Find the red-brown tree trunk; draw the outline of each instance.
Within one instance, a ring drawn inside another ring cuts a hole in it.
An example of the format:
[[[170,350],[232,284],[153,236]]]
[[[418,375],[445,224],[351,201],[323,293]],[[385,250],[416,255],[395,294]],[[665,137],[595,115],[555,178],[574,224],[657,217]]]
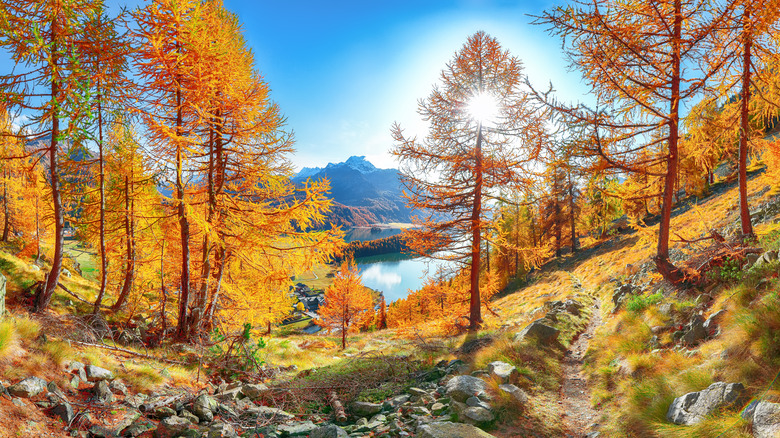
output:
[[[474,174],[475,182],[471,221],[472,241],[471,252],[470,285],[469,326],[469,331],[476,331],[480,328],[482,321],[479,283],[480,265],[481,231],[481,211],[483,178],[482,171],[482,151],[481,147],[482,137],[482,124],[479,122],[475,152],[475,159]]]
[[[754,237],[747,197],[747,161],[749,128],[749,107],[751,96],[750,86],[751,78],[751,64],[752,34],[750,28],[750,17],[751,13],[749,3],[747,1],[743,18],[743,67],[742,78],[741,127],[740,131],[738,175],[739,201],[741,228],[743,237],[748,238]]]

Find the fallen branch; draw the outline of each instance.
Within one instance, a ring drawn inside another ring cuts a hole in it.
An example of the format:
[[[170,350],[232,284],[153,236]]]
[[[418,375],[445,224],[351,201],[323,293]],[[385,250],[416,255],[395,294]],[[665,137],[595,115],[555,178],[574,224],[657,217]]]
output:
[[[58,282],[57,285],[66,292],[78,300],[87,304],[94,306],[94,303],[87,300],[78,295],[70,290],[60,282]],[[111,307],[109,306],[101,305],[100,307],[104,309],[108,309]]]
[[[346,422],[347,418],[344,408],[338,397],[337,393],[334,391],[330,391],[328,398],[329,403],[333,409],[337,423],[342,423]]]
[[[146,354],[140,353],[130,350],[114,346],[103,344],[98,344],[79,341],[68,339],[69,342],[75,343],[81,345],[100,348],[132,355],[138,357],[178,365],[186,365],[186,362],[177,361],[158,357]]]

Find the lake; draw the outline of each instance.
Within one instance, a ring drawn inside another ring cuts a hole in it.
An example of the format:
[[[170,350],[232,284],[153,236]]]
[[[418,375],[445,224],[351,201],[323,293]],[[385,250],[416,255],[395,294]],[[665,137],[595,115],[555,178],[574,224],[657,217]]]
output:
[[[356,259],[357,266],[361,273],[363,284],[372,289],[383,292],[385,299],[388,304],[396,300],[407,296],[409,290],[416,290],[422,287],[427,267],[431,276],[435,275],[437,266],[443,262],[437,261],[428,261],[422,258],[415,258],[398,253],[360,258]]]

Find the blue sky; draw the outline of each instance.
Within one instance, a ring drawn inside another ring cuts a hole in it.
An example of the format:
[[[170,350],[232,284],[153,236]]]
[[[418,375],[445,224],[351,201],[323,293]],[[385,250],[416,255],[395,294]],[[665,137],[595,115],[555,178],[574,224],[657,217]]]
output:
[[[562,3],[548,0],[522,1],[490,0],[351,0],[282,0],[268,1],[224,0],[226,8],[238,15],[244,27],[245,36],[255,55],[257,67],[272,88],[272,97],[280,106],[296,136],[296,153],[291,159],[298,166],[323,166],[330,162],[340,162],[352,155],[364,155],[378,167],[397,167],[388,151],[392,144],[390,129],[395,120],[410,133],[424,133],[424,124],[416,113],[418,100],[429,94],[441,71],[470,35],[482,29],[498,39],[502,46],[523,61],[530,80],[538,88],[545,89],[551,80],[563,100],[581,100],[585,92],[579,74],[568,72],[560,48],[560,39],[549,37],[544,28],[531,25],[527,14],[536,14]],[[132,9],[143,2],[136,0],[106,0],[113,11],[120,4]],[[9,68],[8,59],[1,59],[0,67]]]

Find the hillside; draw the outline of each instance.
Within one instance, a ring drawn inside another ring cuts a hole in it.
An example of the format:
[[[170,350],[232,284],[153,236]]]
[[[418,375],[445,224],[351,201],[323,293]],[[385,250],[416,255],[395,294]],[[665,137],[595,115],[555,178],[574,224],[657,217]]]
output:
[[[476,336],[445,334],[446,321],[431,321],[423,326],[350,335],[347,350],[338,350],[337,335],[306,335],[277,328],[271,336],[258,333],[227,335],[201,347],[181,344],[154,345],[149,327],[131,317],[93,318],[88,312],[97,286],[72,272],[54,298],[54,310],[43,315],[27,315],[26,289],[42,277],[42,271],[4,251],[0,270],[8,278],[6,303],[11,313],[0,325],[0,392],[10,391],[0,398],[0,436],[68,436],[71,430],[82,436],[218,436],[343,436],[343,429],[354,436],[593,437],[767,437],[780,428],[771,413],[780,397],[775,378],[780,361],[777,252],[780,242],[780,198],[773,189],[770,177],[759,173],[750,179],[750,198],[762,253],[744,259],[729,259],[712,271],[702,287],[677,290],[660,280],[652,266],[654,228],[642,229],[614,235],[576,253],[549,262],[522,286],[510,286],[489,305],[493,311],[485,315],[485,329]],[[676,209],[672,225],[690,242],[715,230],[728,237],[736,230],[735,186],[721,183],[705,200],[688,200]],[[696,260],[718,249],[707,241],[675,244],[675,261]],[[666,418],[676,398],[688,394],[690,409],[671,418],[699,420],[693,425],[677,425]],[[345,422],[334,417],[334,400],[347,409]],[[694,400],[714,400],[708,407]],[[106,370],[112,377],[97,377]],[[712,393],[695,393],[710,387]]]
[[[334,225],[347,227],[366,226],[377,223],[402,222],[410,222],[412,213],[405,204],[398,172],[394,169],[378,169],[364,157],[353,156],[341,163],[329,163],[325,168],[303,168],[293,179],[298,185],[309,179],[316,181],[327,178],[330,182],[330,194],[335,204],[327,220]]]

